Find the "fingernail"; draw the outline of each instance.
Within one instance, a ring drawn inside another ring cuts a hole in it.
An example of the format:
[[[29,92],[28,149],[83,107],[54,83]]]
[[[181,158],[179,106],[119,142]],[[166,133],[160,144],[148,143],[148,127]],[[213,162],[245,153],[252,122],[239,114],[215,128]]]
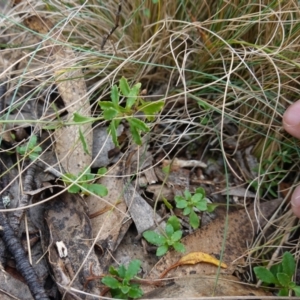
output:
[[[300,100],[298,100],[298,101],[294,103],[289,107],[288,108],[284,114],[283,119],[284,126],[285,125],[291,127],[296,127],[297,125],[300,129]]]

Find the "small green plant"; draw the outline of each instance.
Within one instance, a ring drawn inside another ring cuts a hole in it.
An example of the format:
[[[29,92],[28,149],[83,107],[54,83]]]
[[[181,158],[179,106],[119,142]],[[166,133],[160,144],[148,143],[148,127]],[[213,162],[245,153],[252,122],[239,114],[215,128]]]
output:
[[[117,129],[120,123],[125,118],[129,124],[129,128],[135,143],[141,145],[142,143],[140,133],[143,132],[148,132],[150,129],[142,119],[137,117],[137,115],[142,113],[146,119],[150,121],[154,119],[154,115],[162,109],[164,103],[163,101],[149,102],[144,101],[139,95],[140,93],[141,83],[137,83],[131,89],[125,77],[122,77],[119,82],[119,87],[116,85],[113,86],[111,92],[111,101],[100,101],[99,105],[103,111],[103,115],[104,119],[110,121],[109,132],[111,133],[114,144],[118,147],[117,133]],[[120,96],[126,98],[125,107],[120,105]]]
[[[198,215],[195,213],[194,209],[197,209],[201,211],[206,211],[211,212],[217,207],[215,206],[217,205],[208,203],[206,196],[205,190],[200,187],[195,190],[194,196],[187,190],[184,191],[184,197],[180,196],[175,196],[176,207],[182,209],[183,209],[183,214],[189,216],[189,222],[191,226],[195,229],[199,227],[200,223],[200,219]]]
[[[102,278],[102,283],[109,287],[112,297],[120,299],[137,298],[141,297],[143,294],[139,284],[130,282],[139,273],[141,262],[138,260],[134,260],[129,263],[127,270],[124,265],[119,266],[116,270],[112,265],[109,269],[110,276],[106,276]]]
[[[40,154],[40,153],[42,150],[43,149],[39,146],[37,146],[37,136],[32,134],[29,140],[26,144],[22,146],[18,146],[16,149],[19,154],[23,156],[29,156],[29,158],[33,161],[37,159]]]
[[[150,243],[155,245],[158,246],[156,253],[157,256],[161,256],[165,254],[171,246],[172,247],[177,251],[180,252],[185,252],[185,248],[183,244],[179,242],[182,236],[182,232],[179,220],[176,216],[172,216],[168,219],[164,234],[158,234],[157,232],[153,231],[150,230],[143,233],[143,237]]]
[[[254,271],[258,279],[267,284],[273,284],[279,288],[278,296],[288,296],[290,289],[294,291],[296,296],[300,297],[300,286],[298,286],[291,280],[295,272],[296,266],[295,260],[292,254],[288,252],[285,252],[281,263],[274,265],[269,270],[263,266],[254,267]]]
[[[89,194],[89,192],[93,193],[102,197],[106,196],[108,193],[107,189],[104,185],[93,182],[97,179],[97,177],[104,175],[106,172],[106,168],[100,168],[96,174],[91,173],[91,169],[87,167],[84,171],[79,173],[78,176],[74,175],[75,174],[68,173],[64,174],[62,178],[65,184],[69,186],[68,191],[70,193],[78,193],[80,192],[87,195]]]

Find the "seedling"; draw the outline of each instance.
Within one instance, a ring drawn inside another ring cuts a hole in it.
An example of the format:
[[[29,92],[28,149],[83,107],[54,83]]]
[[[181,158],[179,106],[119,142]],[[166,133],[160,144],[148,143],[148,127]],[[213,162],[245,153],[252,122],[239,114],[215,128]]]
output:
[[[195,209],[202,211],[206,211],[211,212],[216,208],[216,205],[208,203],[204,189],[200,187],[201,188],[197,188],[195,194],[193,195],[187,190],[184,191],[184,197],[180,196],[175,196],[176,207],[182,209],[183,209],[183,214],[185,215],[189,215],[189,222],[193,229],[194,229],[198,228],[200,224],[200,220],[199,216],[195,213]]]
[[[139,284],[130,282],[139,273],[141,262],[138,260],[134,260],[129,263],[127,270],[124,265],[119,266],[116,270],[112,265],[109,269],[110,276],[106,276],[102,279],[102,283],[109,287],[112,297],[120,299],[137,298],[141,297],[143,294]]]
[[[278,296],[288,296],[290,289],[294,291],[296,296],[300,297],[300,286],[298,286],[291,280],[295,272],[296,266],[295,260],[292,254],[288,252],[285,252],[281,263],[274,265],[269,270],[263,266],[254,267],[254,271],[258,279],[267,284],[273,284],[279,289]]]
[[[144,121],[137,116],[143,114],[145,119],[150,121],[154,119],[154,115],[162,109],[164,103],[163,101],[149,102],[144,101],[139,95],[140,93],[141,83],[137,83],[131,89],[126,79],[122,77],[119,83],[119,87],[116,85],[113,86],[111,92],[111,101],[100,101],[99,105],[103,111],[103,116],[105,120],[110,121],[109,130],[115,145],[118,146],[117,133],[117,129],[120,123],[125,118],[129,124],[129,128],[135,143],[141,146],[142,142],[141,137],[141,132],[148,132],[150,129]],[[120,105],[120,96],[126,98],[125,107]]]
[[[70,193],[77,193],[81,192],[83,194],[88,195],[90,191],[92,193],[93,193],[102,197],[106,196],[108,193],[107,189],[104,185],[100,184],[94,182],[97,178],[105,174],[106,170],[105,168],[100,168],[96,174],[91,173],[91,169],[89,168],[85,168],[84,172],[80,172],[77,176],[73,174],[69,173],[64,174],[62,178],[65,184],[69,186],[68,191]]]
[[[40,153],[42,150],[43,149],[39,146],[37,146],[37,136],[32,134],[29,140],[26,144],[22,146],[18,146],[16,149],[19,154],[23,156],[29,156],[29,158],[33,161],[37,159],[40,154]]]
[[[173,216],[172,216],[168,219],[164,234],[158,234],[157,232],[153,231],[146,231],[143,233],[143,237],[150,243],[155,245],[158,246],[156,253],[157,256],[161,256],[165,254],[171,246],[172,247],[177,251],[180,252],[185,252],[185,248],[183,244],[179,242],[182,236],[182,232],[181,228],[180,223],[177,217]]]

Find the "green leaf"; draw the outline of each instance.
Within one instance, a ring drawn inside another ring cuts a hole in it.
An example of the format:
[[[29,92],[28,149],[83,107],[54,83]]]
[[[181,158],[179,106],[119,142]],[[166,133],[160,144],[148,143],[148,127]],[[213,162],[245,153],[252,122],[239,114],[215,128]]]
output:
[[[30,160],[34,161],[35,160],[39,157],[39,154],[35,152],[33,152],[29,154],[29,156]]]
[[[256,267],[253,268],[254,272],[258,278],[259,279],[264,282],[267,283],[279,284],[277,279],[272,273],[272,272],[265,268],[260,266]]]
[[[189,215],[189,223],[192,227],[193,229],[197,229],[199,227],[200,223],[199,218],[196,213],[192,210],[190,214]]]
[[[187,205],[188,205],[186,200],[179,200],[179,201],[175,199],[176,201],[176,207],[182,209],[187,207]]]
[[[37,144],[37,136],[35,135],[31,135],[30,139],[29,140],[27,146],[28,144],[28,149],[32,150],[31,149]]]
[[[289,277],[291,279],[295,272],[296,266],[295,260],[293,256],[290,252],[285,252],[283,255],[282,263],[283,273],[286,273]]]
[[[152,0],[153,5],[154,4],[156,4],[160,1],[158,0]]]
[[[158,248],[156,252],[156,256],[161,256],[165,254],[168,250],[168,246],[167,245],[163,245],[159,247]]]
[[[141,261],[139,260],[132,260],[129,264],[129,265],[126,272],[125,277],[128,280],[130,280],[134,278],[138,273],[140,269],[141,263]]]
[[[173,207],[171,203],[163,196],[162,195],[162,200],[167,209],[171,210],[172,208],[173,210]]]
[[[166,235],[170,238],[174,232],[174,229],[172,225],[167,223],[165,230]]]
[[[203,199],[203,195],[199,193],[195,194],[191,197],[192,202],[195,203],[199,202]]]
[[[119,82],[119,85],[122,95],[127,97],[128,96],[130,92],[130,88],[129,86],[126,78],[122,77]]]
[[[139,95],[140,90],[141,86],[141,83],[136,83],[130,91],[128,95],[127,94],[126,107],[127,109],[131,109],[131,108],[136,102],[137,98]]]
[[[91,123],[95,122],[97,120],[96,118],[84,116],[77,113],[74,113],[73,116],[73,121],[80,124]]]
[[[183,244],[179,242],[175,242],[173,245],[173,248],[178,252],[184,253],[186,251],[184,246]]]
[[[118,280],[110,276],[104,276],[106,277],[102,278],[101,282],[105,285],[112,289],[116,289],[118,288],[120,284]]]
[[[109,126],[108,129],[108,130],[112,137],[113,142],[117,148],[119,146],[117,132],[118,123],[117,120],[112,120],[112,121]]]
[[[130,287],[126,285],[122,285],[121,287],[120,285],[120,290],[121,290],[123,294],[128,294],[128,293],[130,289]]]
[[[218,204],[208,203],[207,204],[207,212],[211,213],[212,212],[216,209],[217,206],[218,208]]]
[[[175,232],[174,232],[171,238],[172,240],[172,241],[176,242],[180,240],[182,237],[182,232],[183,231],[179,230]]]
[[[199,202],[195,205],[198,210],[203,211],[207,211],[207,201],[205,199],[201,199],[203,200]]]
[[[184,207],[183,214],[184,215],[189,215],[191,213],[192,209],[190,207],[186,207],[185,209]]]
[[[101,168],[99,168],[97,172],[98,175],[105,175],[107,172],[107,168],[103,167]]]
[[[148,132],[150,130],[148,126],[141,120],[136,118],[130,117],[132,118],[128,118],[128,121],[130,125],[135,127],[137,129],[142,131],[143,132]]]
[[[289,295],[289,291],[288,288],[283,288],[279,291],[278,296],[288,296]]]
[[[181,227],[181,225],[179,220],[176,216],[173,216],[169,217],[169,218],[167,222],[168,224],[172,225],[172,226],[174,230],[175,231],[179,230]]]
[[[153,231],[146,231],[143,233],[143,237],[150,243],[159,246],[163,245],[165,242],[166,241],[164,237]]]
[[[298,297],[300,297],[300,286],[296,286],[291,289],[296,293],[294,294]]]
[[[124,278],[125,278],[126,273],[126,269],[124,265],[120,265],[117,270],[118,274],[119,277]]]
[[[88,150],[88,146],[86,142],[85,138],[81,130],[81,128],[79,128],[79,135],[81,143],[82,143],[84,152],[89,155],[90,154]]]
[[[184,192],[184,196],[186,200],[189,200],[192,196],[190,192],[188,191],[190,190],[185,190]]]
[[[91,192],[101,197],[105,197],[108,193],[108,191],[106,187],[104,185],[95,183],[96,184],[89,184],[88,189]]]
[[[98,103],[101,108],[103,111],[109,109],[116,109],[112,102],[106,101],[99,101]]]
[[[195,194],[201,194],[204,198],[206,194],[206,193],[204,188],[200,187],[198,187],[195,192]]]
[[[117,109],[119,106],[119,94],[118,87],[115,85],[114,85],[111,90],[111,98],[113,106],[113,107]]]
[[[68,192],[71,193],[79,193],[81,189],[77,184],[73,184],[68,188]]]
[[[133,289],[132,287],[128,293],[128,296],[131,298],[136,299],[134,298],[139,298],[143,295],[143,291],[138,287],[134,287]]]
[[[110,109],[105,109],[103,112],[103,116],[105,120],[111,120],[115,118],[118,114],[118,111],[114,108],[108,108]]]
[[[142,141],[139,133],[137,129],[135,128],[137,127],[132,126],[131,122],[129,125],[130,127],[130,131],[132,135],[134,142],[138,145],[142,145]]]
[[[158,101],[154,102],[144,102],[140,107],[139,105],[139,110],[141,110],[145,115],[147,120],[152,121],[153,121],[154,118],[153,115],[159,112],[160,112],[164,105],[164,101]]]
[[[281,286],[285,287],[289,287],[288,286],[291,280],[289,276],[285,273],[278,273],[277,276],[277,278]]]
[[[113,275],[117,276],[118,275],[118,271],[112,266],[109,267],[109,272],[112,276]]]

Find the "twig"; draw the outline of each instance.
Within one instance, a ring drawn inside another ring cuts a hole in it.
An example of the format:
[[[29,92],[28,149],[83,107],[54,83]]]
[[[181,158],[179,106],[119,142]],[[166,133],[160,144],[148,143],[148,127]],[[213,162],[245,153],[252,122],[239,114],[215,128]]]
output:
[[[104,37],[102,42],[101,45],[101,50],[103,50],[106,43],[108,39],[119,26],[119,21],[122,8],[122,4],[123,0],[121,0],[119,3],[118,7],[118,11],[116,13],[116,19],[115,24],[114,26],[106,36],[107,37]]]

